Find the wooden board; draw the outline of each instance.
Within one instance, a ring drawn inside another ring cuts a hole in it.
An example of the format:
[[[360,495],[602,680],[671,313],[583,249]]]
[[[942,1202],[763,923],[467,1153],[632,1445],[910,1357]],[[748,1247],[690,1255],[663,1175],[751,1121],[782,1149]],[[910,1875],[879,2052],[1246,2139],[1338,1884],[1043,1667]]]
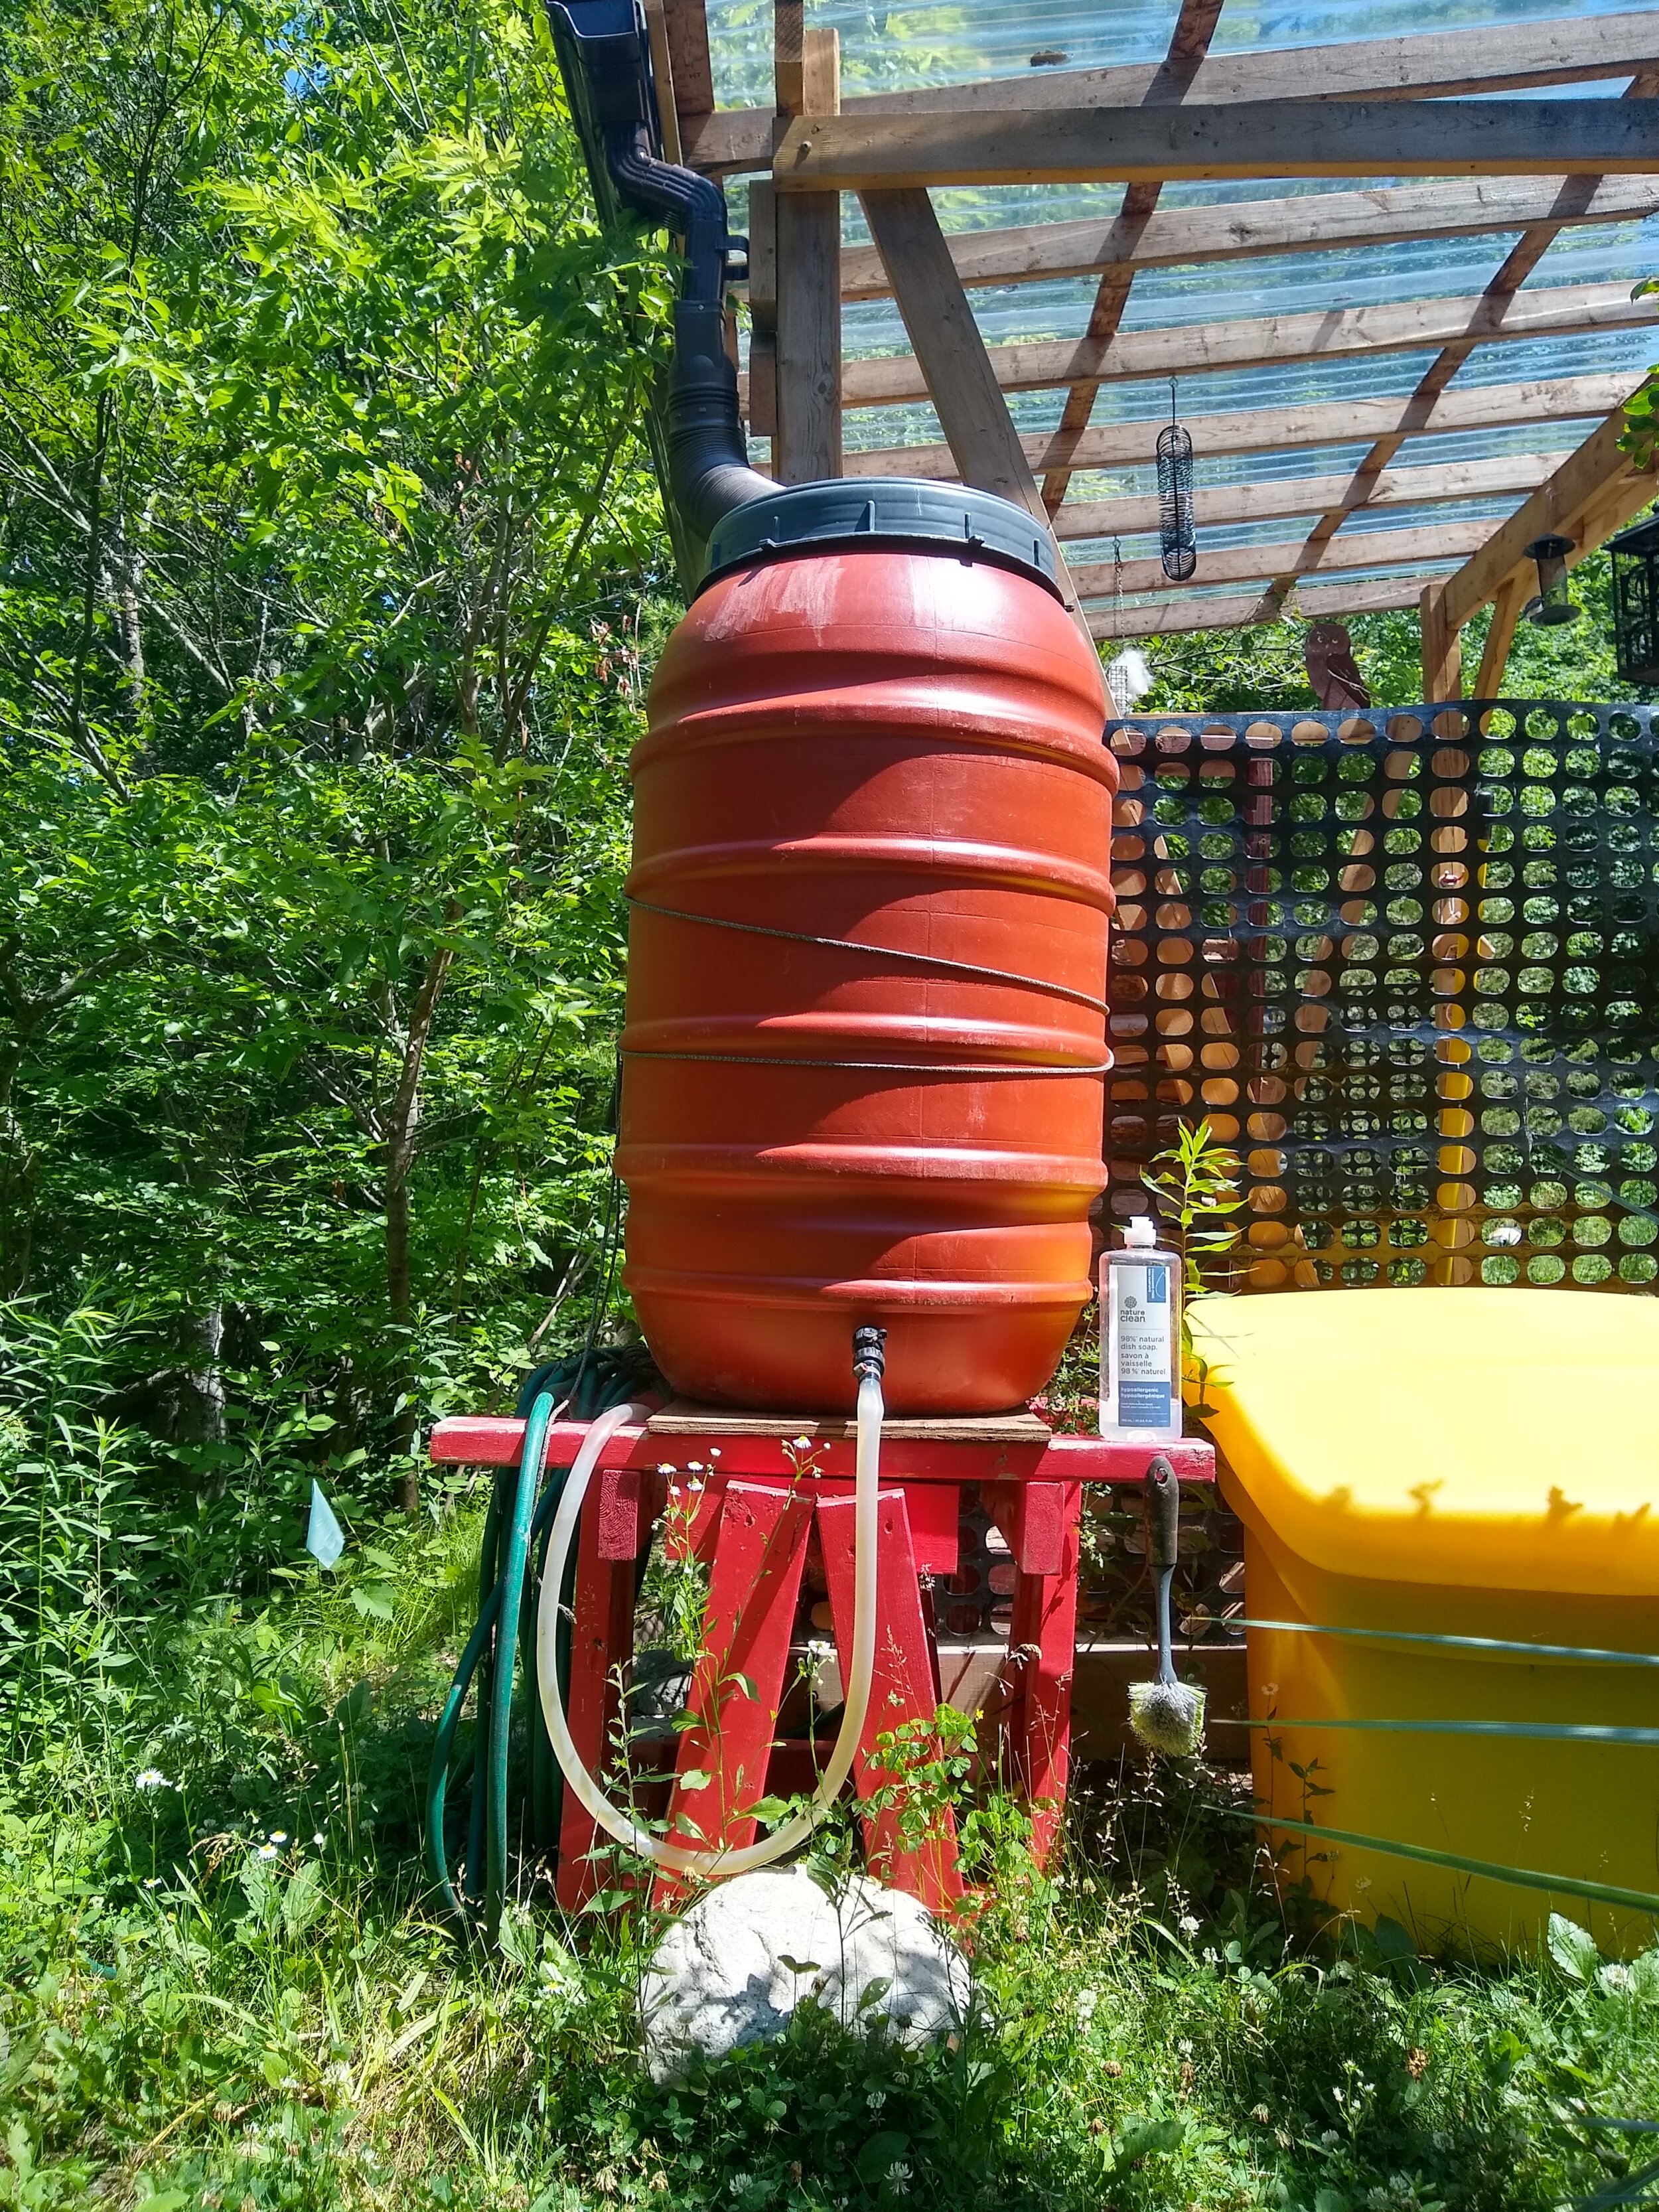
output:
[[[857,1425],[848,1419],[813,1415],[744,1413],[677,1400],[650,1417],[647,1429],[651,1435],[739,1435],[787,1438],[801,1434],[813,1440],[855,1438]],[[884,1437],[909,1437],[945,1442],[1047,1443],[1052,1432],[1037,1416],[1021,1407],[1002,1414],[925,1419],[891,1418],[884,1422]]]
[[[1659,319],[1659,300],[1631,297],[1628,283],[1529,289],[1504,301],[1478,295],[1155,328],[1121,333],[1103,347],[1079,339],[1048,340],[988,349],[995,379],[1004,391],[1042,390],[1086,379],[1103,383],[1436,348],[1461,341],[1489,343],[1653,326]],[[848,361],[842,373],[843,404],[851,409],[926,400],[928,385],[921,362],[913,354]],[[1075,466],[1096,465],[1082,458],[1082,446]]]
[[[1444,600],[1445,620],[1457,629],[1492,597],[1512,570],[1525,558],[1524,547],[1537,537],[1557,532],[1581,539],[1589,514],[1606,501],[1621,479],[1629,481],[1632,502],[1623,512],[1634,512],[1655,489],[1651,471],[1638,473],[1619,446],[1625,422],[1621,410],[1600,426],[1512,517],[1489,534],[1478,550],[1447,584]],[[1581,542],[1577,549],[1581,557],[1589,547]]]
[[[857,115],[935,115],[1011,107],[1138,106],[1163,96],[1217,103],[1358,100],[1392,102],[1608,79],[1634,73],[1659,56],[1659,12],[1638,10],[1595,17],[1573,16],[1533,23],[1507,23],[1498,34],[1488,27],[1261,52],[1226,52],[1208,57],[1186,82],[1156,64],[1036,72],[988,82],[868,96],[847,105]],[[775,119],[769,109],[736,109],[703,117],[685,133],[689,161],[714,171],[767,168],[772,161]],[[672,11],[689,0],[668,0]]]
[[[1364,247],[1515,230],[1550,217],[1559,198],[1560,179],[1502,178],[1414,185],[1155,211],[1140,222],[1118,217],[952,233],[948,240],[953,263],[964,285],[1013,284],[1092,274],[1108,269],[1196,265],[1313,250]],[[1584,210],[1570,219],[1576,225],[1640,219],[1659,208],[1659,181],[1644,177],[1595,179]],[[891,290],[879,254],[872,245],[845,247],[842,262],[842,298],[849,301],[884,297]]]
[[[1089,611],[1090,625],[1097,640],[1110,641],[1249,626],[1278,620],[1282,607],[1263,586],[1243,596],[1173,597],[1166,603],[1124,607],[1094,605]],[[1305,618],[1340,617],[1367,612],[1416,610],[1424,579],[1416,573],[1403,577],[1311,588],[1301,584],[1286,596],[1283,610]]]
[[[963,483],[1013,501],[1046,522],[1032,476],[927,191],[913,189],[867,194],[861,202],[878,250],[883,257],[928,397],[933,400]]]
[[[777,148],[771,170],[780,191],[872,191],[931,186],[1314,177],[1659,173],[1659,101],[1591,99],[1561,100],[1243,102],[1143,108],[1036,108],[909,116],[844,115],[792,119]]]
[[[1627,398],[1642,379],[1627,371],[1570,378],[1454,386],[1430,404],[1419,404],[1407,396],[1256,409],[1183,417],[1198,452],[1207,458],[1266,453],[1374,438],[1396,429],[1410,436],[1556,421],[1598,419]],[[1159,416],[1099,425],[1084,434],[1074,466],[1112,469],[1144,463],[1163,416]],[[956,466],[947,445],[877,448],[846,454],[846,474],[951,479]],[[1024,434],[1021,443],[1035,473],[1056,460],[1050,434]]]
[[[1490,522],[1480,521],[1418,529],[1352,531],[1322,546],[1309,574],[1458,559],[1478,551],[1492,531]],[[1215,551],[1200,549],[1194,584],[1222,584],[1273,577],[1296,572],[1305,543],[1298,539]],[[1079,588],[1087,600],[1122,591],[1126,594],[1177,589],[1167,584],[1158,560],[1080,565],[1074,572]]]
[[[1194,496],[1194,520],[1200,529],[1319,514],[1329,507],[1350,508],[1413,506],[1529,491],[1549,477],[1560,458],[1559,454],[1501,455],[1488,460],[1389,469],[1367,482],[1356,471],[1343,475],[1291,477],[1197,489]],[[1065,503],[1054,518],[1057,534],[1067,541],[1157,532],[1159,521],[1158,501],[1151,497]],[[1150,434],[1146,459],[1152,459]]]
[[[1457,699],[1462,689],[1460,632],[1448,618],[1446,609],[1446,584],[1432,583],[1424,586],[1419,603],[1423,699],[1429,703]]]

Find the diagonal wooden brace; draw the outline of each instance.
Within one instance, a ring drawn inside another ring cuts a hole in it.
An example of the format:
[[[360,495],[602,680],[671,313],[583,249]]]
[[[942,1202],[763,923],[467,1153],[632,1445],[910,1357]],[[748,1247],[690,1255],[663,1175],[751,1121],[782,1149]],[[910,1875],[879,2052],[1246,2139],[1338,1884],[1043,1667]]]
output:
[[[804,1491],[732,1481],[725,1486],[704,1618],[703,1649],[694,1672],[689,1705],[696,1723],[681,1733],[669,1817],[669,1839],[694,1849],[739,1848],[754,1840],[757,1825],[750,1809],[766,1793],[768,1768],[787,1672],[790,1641],[811,1516],[811,1495]],[[671,1902],[684,1886],[681,1878],[663,1873],[654,1888],[658,1902]]]
[[[962,1894],[953,1814],[947,1804],[932,1814],[921,1839],[906,1838],[902,1808],[903,1778],[882,1765],[876,1739],[911,1723],[926,1730],[938,1711],[939,1698],[933,1657],[924,1619],[903,1491],[881,1491],[878,1505],[877,1639],[871,1698],[854,1768],[857,1793],[865,1803],[878,1796],[886,1801],[863,1819],[866,1859],[874,1877],[915,1895],[931,1909],[949,1908]],[[854,1499],[848,1497],[820,1500],[817,1518],[842,1682],[851,1678],[854,1604]]]

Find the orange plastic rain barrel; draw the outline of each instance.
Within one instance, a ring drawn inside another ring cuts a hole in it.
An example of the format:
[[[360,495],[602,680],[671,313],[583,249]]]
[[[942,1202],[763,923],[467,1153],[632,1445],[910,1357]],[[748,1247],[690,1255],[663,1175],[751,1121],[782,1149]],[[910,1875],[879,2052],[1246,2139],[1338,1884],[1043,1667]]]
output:
[[[801,487],[736,510],[715,533],[709,578],[666,647],[650,692],[648,732],[633,754],[635,816],[619,1170],[629,1194],[624,1279],[653,1355],[683,1396],[760,1409],[834,1410],[852,1406],[851,1331],[866,1321],[885,1327],[890,1413],[967,1413],[1015,1407],[1048,1382],[1091,1288],[1089,1207],[1104,1184],[1102,1137],[1113,760],[1104,744],[1099,669],[1055,592],[1049,544],[1021,510],[983,493],[868,480]]]

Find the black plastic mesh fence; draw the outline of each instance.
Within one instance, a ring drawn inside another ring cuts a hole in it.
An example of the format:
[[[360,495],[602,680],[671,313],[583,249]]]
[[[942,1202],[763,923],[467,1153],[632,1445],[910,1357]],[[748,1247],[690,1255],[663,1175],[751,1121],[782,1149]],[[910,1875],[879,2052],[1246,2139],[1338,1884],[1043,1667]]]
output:
[[[1445,1282],[1651,1289],[1659,1274],[1659,743],[1650,708],[1510,701],[1356,714],[1126,717],[1107,727],[1124,775],[1114,847],[1119,908],[1113,957],[1107,1146],[1115,1215],[1145,1210],[1139,1170],[1186,1121],[1205,1115],[1242,1158],[1246,1206],[1239,1288]]]

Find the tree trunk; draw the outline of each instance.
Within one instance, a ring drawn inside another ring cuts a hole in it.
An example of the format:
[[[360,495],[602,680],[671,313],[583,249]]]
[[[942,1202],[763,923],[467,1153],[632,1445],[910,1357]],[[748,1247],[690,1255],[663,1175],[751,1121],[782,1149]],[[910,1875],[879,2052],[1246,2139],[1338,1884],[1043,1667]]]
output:
[[[413,1455],[417,1419],[412,1342],[414,1303],[410,1243],[410,1181],[415,1158],[421,1107],[423,1066],[434,1018],[453,954],[453,946],[438,945],[431,956],[411,1007],[399,1080],[386,1123],[385,1150],[386,1274],[391,1322],[401,1344],[402,1400],[394,1421],[394,1446],[404,1460],[398,1501],[411,1517],[419,1511],[419,1479]],[[453,922],[459,910],[452,905],[445,917]]]

